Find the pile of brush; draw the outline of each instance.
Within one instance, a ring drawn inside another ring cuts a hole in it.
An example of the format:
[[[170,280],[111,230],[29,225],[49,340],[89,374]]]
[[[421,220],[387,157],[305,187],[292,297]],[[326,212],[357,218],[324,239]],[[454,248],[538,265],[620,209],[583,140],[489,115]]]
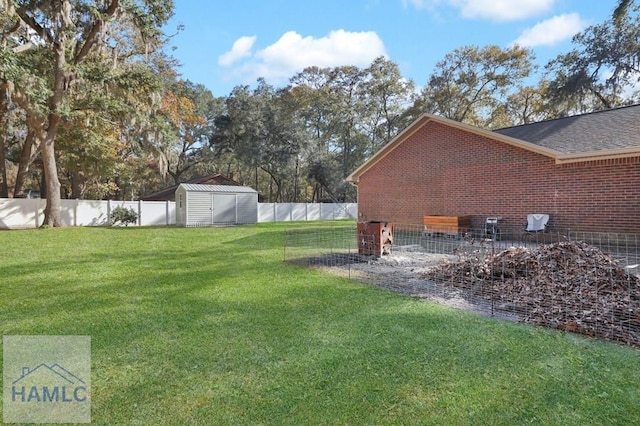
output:
[[[522,321],[627,343],[640,346],[640,278],[629,273],[612,258],[596,247],[582,242],[570,242],[566,241],[530,248],[514,246],[492,256],[465,255],[457,262],[447,262],[424,273],[425,278],[446,283],[493,302],[496,308],[518,313]]]

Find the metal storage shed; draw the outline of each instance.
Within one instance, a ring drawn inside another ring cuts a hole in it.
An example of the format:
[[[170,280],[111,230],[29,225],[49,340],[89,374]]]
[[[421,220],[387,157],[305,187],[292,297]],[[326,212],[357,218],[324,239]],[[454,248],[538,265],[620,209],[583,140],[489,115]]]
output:
[[[240,186],[220,185],[180,184],[175,192],[176,214],[176,226],[205,226],[220,225],[253,224],[257,223],[258,195],[257,191],[249,187]]]

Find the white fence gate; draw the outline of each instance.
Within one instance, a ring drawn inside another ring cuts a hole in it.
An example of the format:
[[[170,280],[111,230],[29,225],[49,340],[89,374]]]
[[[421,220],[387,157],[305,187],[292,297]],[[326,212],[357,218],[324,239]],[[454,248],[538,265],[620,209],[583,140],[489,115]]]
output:
[[[109,217],[111,210],[119,205],[132,209],[138,213],[138,226],[152,226],[175,225],[176,221],[175,212],[175,202],[167,201],[121,201],[99,200],[62,200],[62,223],[67,226],[106,226],[110,224]],[[258,222],[303,221],[344,219],[357,218],[357,203],[258,203]],[[0,198],[0,229],[38,228],[43,222],[46,201],[42,199],[8,199]]]

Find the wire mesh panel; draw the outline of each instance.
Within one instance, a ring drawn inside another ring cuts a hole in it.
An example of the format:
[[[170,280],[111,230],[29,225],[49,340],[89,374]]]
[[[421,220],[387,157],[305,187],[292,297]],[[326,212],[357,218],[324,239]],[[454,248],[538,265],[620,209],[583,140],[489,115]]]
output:
[[[365,283],[468,310],[511,320],[545,326],[640,346],[640,236],[575,232],[528,234],[516,229],[501,229],[501,238],[488,238],[484,229],[472,229],[463,234],[425,232],[422,225],[395,225],[392,251],[384,256],[367,256],[358,253],[358,235],[355,224],[335,227],[313,227],[288,231],[285,238],[285,260],[318,268]]]

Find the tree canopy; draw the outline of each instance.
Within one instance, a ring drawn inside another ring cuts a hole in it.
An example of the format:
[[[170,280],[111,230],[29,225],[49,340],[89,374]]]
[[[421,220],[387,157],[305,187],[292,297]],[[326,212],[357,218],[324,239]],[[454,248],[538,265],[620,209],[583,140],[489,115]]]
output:
[[[173,13],[172,0],[63,0],[52,2],[25,0],[0,0],[0,197],[22,197],[35,188],[47,199],[46,225],[60,226],[60,198],[134,198],[192,178],[218,173],[255,188],[268,201],[355,201],[355,189],[344,182],[345,177],[425,111],[488,129],[517,125],[638,102],[640,67],[640,5],[634,0],[619,0],[607,21],[587,28],[573,38],[573,48],[550,61],[541,71],[536,67],[532,50],[518,46],[461,46],[443,57],[420,84],[403,77],[397,64],[381,56],[367,66],[310,67],[292,76],[284,87],[274,87],[261,78],[252,86],[236,86],[228,96],[216,97],[201,84],[180,78],[178,63],[168,55],[170,38],[161,31]]]

